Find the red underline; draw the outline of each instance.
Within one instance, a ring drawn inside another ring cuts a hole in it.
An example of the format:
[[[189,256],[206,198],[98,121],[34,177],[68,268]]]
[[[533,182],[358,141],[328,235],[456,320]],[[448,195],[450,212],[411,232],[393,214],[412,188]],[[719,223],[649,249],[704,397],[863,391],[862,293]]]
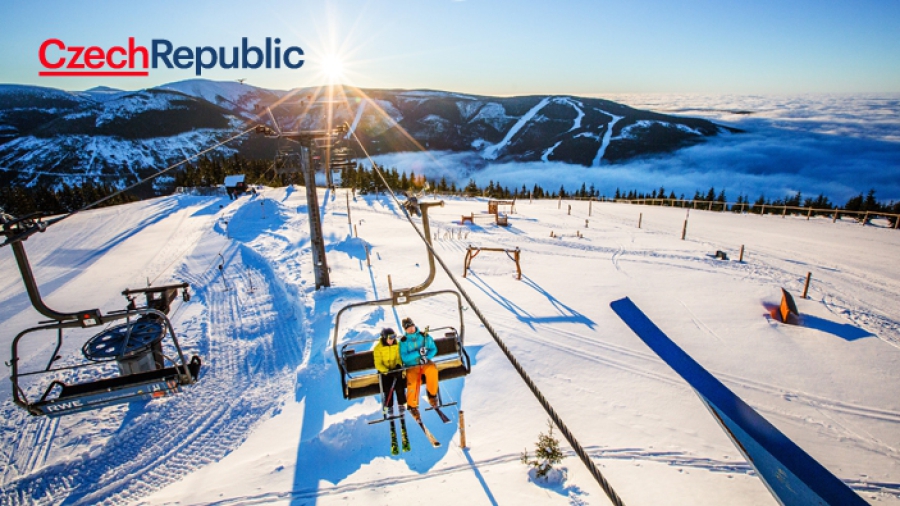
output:
[[[149,76],[149,71],[83,71],[41,71],[38,76],[51,77],[76,77],[81,76],[104,77],[128,77]]]

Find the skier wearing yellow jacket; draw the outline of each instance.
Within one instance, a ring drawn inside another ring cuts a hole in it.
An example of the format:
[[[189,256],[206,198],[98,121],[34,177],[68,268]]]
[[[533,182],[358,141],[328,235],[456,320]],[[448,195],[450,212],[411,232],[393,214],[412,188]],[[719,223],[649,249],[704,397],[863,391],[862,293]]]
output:
[[[402,411],[407,403],[406,392],[406,382],[403,377],[403,365],[400,354],[399,345],[396,334],[392,328],[383,328],[379,340],[373,351],[375,366],[380,373],[379,378],[384,396],[384,402],[383,409],[387,412],[394,398]]]
[[[400,354],[403,364],[407,368],[407,386],[409,409],[413,414],[417,414],[418,404],[418,399],[423,375],[425,378],[426,388],[429,402],[432,407],[437,406],[438,384],[438,370],[432,359],[437,353],[436,345],[429,334],[420,332],[411,318],[405,318],[402,323],[405,333],[400,345]]]

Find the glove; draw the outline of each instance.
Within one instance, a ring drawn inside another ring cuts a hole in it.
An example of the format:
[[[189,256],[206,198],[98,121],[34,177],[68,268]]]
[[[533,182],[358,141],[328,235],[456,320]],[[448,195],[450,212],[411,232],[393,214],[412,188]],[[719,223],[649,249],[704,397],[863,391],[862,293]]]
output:
[[[427,348],[423,346],[424,347],[420,347],[419,352],[420,356],[422,357],[426,357],[427,353]]]
[[[422,335],[427,337],[429,334],[430,326],[426,326],[426,327],[422,333]]]

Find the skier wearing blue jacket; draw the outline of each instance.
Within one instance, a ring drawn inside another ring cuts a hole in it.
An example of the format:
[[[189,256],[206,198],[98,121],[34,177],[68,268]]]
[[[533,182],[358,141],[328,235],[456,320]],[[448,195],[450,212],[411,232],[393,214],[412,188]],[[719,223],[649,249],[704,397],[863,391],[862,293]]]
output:
[[[437,353],[437,348],[431,336],[418,330],[411,318],[406,318],[401,322],[406,334],[400,343],[400,353],[403,364],[407,368],[407,395],[408,407],[414,415],[418,413],[418,399],[423,375],[425,380],[429,403],[433,407],[437,405],[438,385],[438,371],[436,365],[431,361]]]

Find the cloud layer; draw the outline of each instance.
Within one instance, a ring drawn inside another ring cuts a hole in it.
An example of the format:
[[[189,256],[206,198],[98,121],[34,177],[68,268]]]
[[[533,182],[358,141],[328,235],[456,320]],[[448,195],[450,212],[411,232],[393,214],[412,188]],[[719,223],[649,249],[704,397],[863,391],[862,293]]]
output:
[[[742,134],[722,135],[707,142],[666,155],[592,168],[549,162],[487,164],[474,153],[398,153],[376,157],[377,163],[437,179],[444,177],[462,186],[472,178],[482,186],[493,180],[511,189],[538,184],[547,190],[558,190],[561,184],[570,192],[592,183],[603,195],[612,196],[616,189],[649,192],[660,187],[691,198],[696,190],[705,192],[711,187],[724,191],[731,202],[741,195],[754,200],[761,195],[774,199],[801,192],[806,198],[824,194],[839,206],[855,195],[874,189],[880,201],[900,201],[900,95],[824,95],[787,97],[660,95],[616,95],[608,98],[639,108],[708,119],[744,130]]]

